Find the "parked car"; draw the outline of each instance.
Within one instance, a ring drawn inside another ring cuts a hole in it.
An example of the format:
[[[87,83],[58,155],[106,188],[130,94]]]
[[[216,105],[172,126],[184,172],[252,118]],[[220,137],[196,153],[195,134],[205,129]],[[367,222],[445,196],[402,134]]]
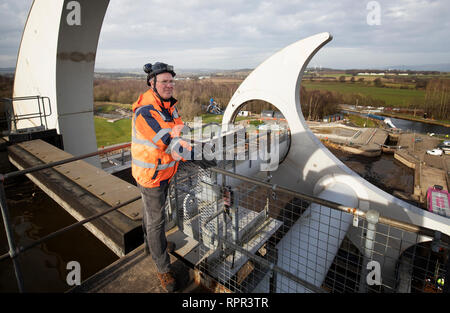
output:
[[[441,149],[437,149],[437,148],[435,149],[429,150],[428,149],[426,153],[430,155],[434,155],[438,156],[442,155],[443,151]]]
[[[435,148],[442,150],[444,154],[450,154],[450,146],[447,146],[442,143],[440,144]]]
[[[446,140],[441,143],[444,147],[445,146],[450,147],[450,141],[448,140]]]

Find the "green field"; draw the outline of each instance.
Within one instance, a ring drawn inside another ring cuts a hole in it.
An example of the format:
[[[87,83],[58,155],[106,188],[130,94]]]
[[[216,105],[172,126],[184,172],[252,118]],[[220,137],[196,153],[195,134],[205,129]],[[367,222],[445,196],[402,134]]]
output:
[[[222,121],[223,115],[219,115],[206,113],[207,114],[203,114],[200,116],[202,119],[202,123],[204,124],[216,122],[214,123],[221,123]]]
[[[385,101],[387,107],[407,106],[411,103],[422,103],[425,98],[425,91],[421,90],[409,89],[387,88],[368,86],[364,84],[358,83],[323,82],[311,82],[306,80],[301,83],[308,90],[327,90],[333,92],[339,92],[345,95],[356,94],[360,94],[364,96],[369,96],[375,99],[379,99]]]
[[[219,115],[206,113],[200,116],[202,119],[202,123],[205,124],[214,122],[219,124],[223,122],[222,121],[223,115]],[[254,119],[254,118],[239,116],[235,118],[237,122],[240,121],[248,119]]]
[[[349,114],[345,117],[350,120],[349,121],[357,127],[365,127],[376,128],[379,126],[377,122],[373,120],[356,115],[352,114]]]
[[[116,105],[110,104],[106,104],[102,105],[96,106],[96,111],[100,113],[109,113],[114,112],[117,107]]]
[[[107,119],[102,118],[98,117],[94,117],[94,121],[97,140],[97,147],[107,146],[120,143],[129,142],[131,141],[131,119],[124,119],[117,121],[113,123],[108,122]]]
[[[107,119],[99,117],[94,117],[95,130],[96,134],[97,142],[97,147],[108,146],[120,143],[131,142],[131,119],[124,119],[117,121],[113,123],[107,121]],[[203,124],[214,122],[221,124],[223,116],[224,115],[206,114],[201,115]],[[237,121],[248,119],[247,117],[237,117]],[[258,122],[255,124],[259,124]]]
[[[94,101],[94,111],[100,113],[111,113],[115,111],[115,110],[119,108],[124,109],[131,109],[132,104],[125,104],[114,102]]]

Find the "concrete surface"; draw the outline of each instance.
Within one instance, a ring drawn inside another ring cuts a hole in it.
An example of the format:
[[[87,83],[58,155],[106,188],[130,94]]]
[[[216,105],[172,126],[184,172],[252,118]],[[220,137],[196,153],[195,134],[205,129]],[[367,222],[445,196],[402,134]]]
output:
[[[85,281],[80,285],[68,291],[72,293],[80,293],[84,292],[93,293],[167,293],[161,286],[157,274],[156,267],[150,255],[145,253],[144,245],[142,245],[126,256],[123,257]],[[205,292],[207,291],[194,283],[194,271],[173,255],[170,255],[172,268],[174,270],[179,288],[176,292]]]

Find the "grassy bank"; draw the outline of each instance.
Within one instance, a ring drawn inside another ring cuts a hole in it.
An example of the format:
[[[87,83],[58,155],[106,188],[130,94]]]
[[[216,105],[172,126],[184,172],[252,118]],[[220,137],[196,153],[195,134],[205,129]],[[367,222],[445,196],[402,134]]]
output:
[[[377,128],[379,125],[376,121],[366,118],[353,114],[349,114],[345,116],[351,123],[357,127],[362,127]]]
[[[104,118],[95,116],[94,120],[97,142],[97,147],[112,145],[131,141],[131,119],[124,119],[117,121],[113,123],[109,122]],[[203,124],[214,122],[221,124],[223,115],[203,114],[201,116]],[[248,119],[247,117],[237,117],[237,121]],[[260,122],[254,121],[255,125],[261,124]]]
[[[200,117],[202,118],[202,122],[203,124],[212,123],[217,123],[221,124],[222,123],[223,115],[210,114],[208,113],[206,114],[202,114]],[[237,123],[239,121],[250,119],[251,120],[256,119],[256,117],[252,118],[250,117],[238,116],[236,119]]]
[[[411,103],[422,103],[425,98],[425,91],[421,90],[409,89],[387,88],[370,86],[358,82],[354,83],[326,82],[313,82],[305,80],[301,84],[308,90],[325,90],[333,92],[338,92],[345,95],[358,94],[371,97],[375,99],[379,99],[385,101],[387,107],[406,106]]]
[[[99,111],[97,112],[107,113],[113,111],[118,108],[129,109],[131,109],[132,104],[125,104],[116,102],[98,101],[94,101],[94,110]]]
[[[94,122],[97,140],[97,147],[107,146],[120,143],[129,142],[131,141],[131,119],[124,119],[117,121],[113,123],[108,122],[107,119],[102,118],[98,117],[94,117]]]

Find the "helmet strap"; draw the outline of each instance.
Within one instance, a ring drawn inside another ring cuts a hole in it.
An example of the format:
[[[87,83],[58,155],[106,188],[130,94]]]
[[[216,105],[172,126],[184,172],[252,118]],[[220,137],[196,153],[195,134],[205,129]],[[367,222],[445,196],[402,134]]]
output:
[[[153,79],[153,90],[159,95],[156,88],[156,74]]]

